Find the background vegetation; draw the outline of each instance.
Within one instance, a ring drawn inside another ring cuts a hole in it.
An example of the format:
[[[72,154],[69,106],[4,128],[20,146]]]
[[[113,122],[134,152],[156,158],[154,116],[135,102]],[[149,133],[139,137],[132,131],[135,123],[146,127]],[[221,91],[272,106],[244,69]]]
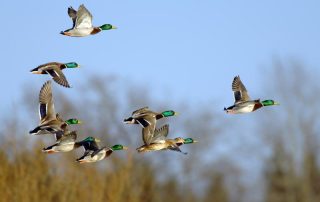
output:
[[[259,84],[263,90],[257,95],[251,94],[251,98],[273,98],[281,103],[281,106],[266,108],[252,114],[233,116],[223,114],[222,109],[213,102],[189,104],[186,99],[178,103],[173,103],[168,99],[154,99],[149,89],[139,84],[129,84],[118,78],[107,76],[92,76],[74,89],[64,89],[54,84],[53,89],[56,110],[65,118],[77,117],[85,122],[79,127],[74,127],[78,132],[78,138],[82,139],[90,135],[102,139],[101,145],[111,145],[121,143],[132,148],[127,152],[116,152],[107,160],[94,164],[80,165],[75,162],[76,157],[81,156],[82,150],[61,154],[46,155],[41,152],[42,148],[54,142],[53,136],[40,137],[27,135],[28,131],[38,123],[37,100],[40,86],[28,86],[23,89],[20,101],[12,109],[10,113],[2,117],[0,128],[1,141],[0,154],[0,201],[102,201],[121,202],[164,201],[168,202],[179,201],[193,202],[194,201],[215,202],[236,201],[296,202],[306,201],[311,202],[320,201],[319,143],[318,98],[320,86],[315,75],[297,62],[282,63],[276,60],[272,69],[264,72],[264,80]],[[144,106],[148,106],[156,111],[171,109],[178,111],[182,115],[161,121],[170,123],[170,137],[183,136],[196,138],[200,143],[181,147],[190,154],[185,156],[174,152],[157,152],[140,155],[135,150],[141,143],[140,130],[138,126],[124,125],[121,121],[135,109]],[[245,83],[250,78],[243,78]]]

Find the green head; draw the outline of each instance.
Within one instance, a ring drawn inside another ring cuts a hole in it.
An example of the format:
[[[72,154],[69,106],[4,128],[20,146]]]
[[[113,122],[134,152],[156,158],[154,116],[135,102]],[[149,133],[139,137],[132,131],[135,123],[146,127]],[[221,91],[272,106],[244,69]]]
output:
[[[116,150],[127,150],[128,148],[122,145],[117,144],[117,145],[112,146],[111,149],[111,150],[115,151]]]
[[[162,115],[165,117],[175,116],[179,114],[178,113],[172,110],[170,110],[162,112]]]
[[[90,136],[90,137],[85,138],[82,142],[100,142],[100,140],[96,138]]]
[[[67,67],[65,68],[77,68],[81,66],[79,65],[75,62],[71,62],[63,64]]]
[[[79,124],[83,123],[79,120],[75,118],[71,118],[73,119],[69,119],[64,122],[68,124],[68,125],[75,124]]]
[[[118,28],[110,24],[105,24],[99,27],[101,30],[107,30],[116,29]]]
[[[191,138],[188,138],[184,139],[184,144],[189,144],[199,142],[195,140],[194,140]]]
[[[265,100],[260,103],[264,106],[268,106],[279,105],[279,103],[278,103],[273,100]]]

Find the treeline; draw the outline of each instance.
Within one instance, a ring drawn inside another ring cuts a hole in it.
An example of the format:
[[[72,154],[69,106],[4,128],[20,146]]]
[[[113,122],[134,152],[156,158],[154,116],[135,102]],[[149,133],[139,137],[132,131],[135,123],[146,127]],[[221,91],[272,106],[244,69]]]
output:
[[[71,153],[65,154],[58,154],[54,157],[40,152],[43,142],[36,141],[27,147],[20,148],[19,151],[13,154],[7,153],[3,144],[0,151],[0,179],[1,201],[22,201],[26,202],[43,201],[98,201],[109,201],[113,202],[124,201],[134,202],[149,201],[161,202],[162,201],[201,201],[204,199],[197,194],[192,184],[183,185],[179,183],[176,177],[172,176],[161,181],[156,174],[161,171],[155,169],[145,161],[137,159],[130,153],[121,158],[115,154],[103,163],[99,165],[80,165],[74,161],[75,155]],[[218,181],[217,186],[212,186],[206,201],[211,201],[211,195],[216,195],[223,198],[223,201],[227,201],[227,193],[222,181]],[[20,145],[10,145],[18,147]]]
[[[29,87],[22,96],[21,103],[3,119],[0,125],[0,201],[72,201],[151,202],[174,202],[178,201],[191,202],[199,201],[208,202],[246,202],[250,201],[281,202],[313,202],[320,201],[319,136],[319,109],[317,105],[320,86],[304,67],[295,63],[285,65],[277,63],[262,85],[266,90],[265,94],[271,93],[282,103],[279,108],[253,114],[252,118],[259,117],[259,120],[246,120],[255,135],[262,139],[263,145],[242,145],[252,155],[262,148],[269,148],[270,154],[264,163],[260,174],[263,180],[256,182],[257,188],[263,190],[257,198],[252,197],[255,193],[249,189],[244,181],[239,180],[243,173],[230,158],[222,156],[220,161],[210,161],[218,155],[212,152],[216,138],[230,133],[235,136],[244,128],[239,122],[231,122],[209,106],[193,107],[183,103],[176,104],[154,100],[147,90],[132,92],[129,87],[124,86],[121,92],[127,92],[126,95],[118,95],[114,80],[107,77],[94,77],[79,86],[78,91],[82,93],[80,99],[74,91],[67,95],[61,93],[58,87],[52,88],[56,110],[65,118],[77,117],[85,123],[77,128],[79,139],[89,136],[95,136],[102,140],[101,145],[110,145],[121,143],[132,148],[127,152],[116,152],[104,161],[93,164],[79,164],[74,161],[84,152],[80,149],[74,152],[50,155],[42,153],[41,149],[55,140],[51,136],[39,137],[27,135],[28,131],[38,123],[38,97],[39,89],[33,86]],[[189,155],[183,155],[173,152],[160,152],[142,155],[137,154],[135,150],[141,143],[140,127],[124,126],[122,121],[132,110],[142,106],[150,106],[156,110],[171,109],[181,112],[181,116],[166,120],[170,125],[170,137],[187,136],[200,140],[198,144],[183,146],[182,150],[187,151]],[[228,155],[237,155],[240,151],[234,151]],[[251,166],[249,158],[246,163]],[[197,122],[193,121],[196,114]]]

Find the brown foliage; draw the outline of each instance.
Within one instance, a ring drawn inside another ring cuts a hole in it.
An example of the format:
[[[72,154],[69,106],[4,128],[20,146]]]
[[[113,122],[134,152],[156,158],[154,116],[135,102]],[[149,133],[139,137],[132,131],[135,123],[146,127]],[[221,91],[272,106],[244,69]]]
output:
[[[94,136],[102,139],[102,145],[111,145],[120,143],[132,148],[127,152],[115,152],[106,160],[92,164],[79,164],[74,161],[83,152],[79,150],[66,153],[48,154],[41,153],[42,148],[53,142],[53,137],[46,136],[44,137],[27,135],[28,128],[33,127],[37,122],[37,92],[33,93],[27,91],[23,96],[23,104],[20,110],[20,116],[7,118],[2,125],[3,129],[2,133],[3,139],[0,149],[0,158],[1,162],[0,171],[0,201],[57,201],[61,202],[68,201],[79,201],[142,202],[200,201],[200,195],[195,193],[195,185],[192,181],[180,182],[178,178],[187,174],[178,172],[180,166],[186,167],[188,172],[196,176],[199,174],[192,170],[200,170],[200,163],[194,164],[190,162],[200,162],[194,154],[186,156],[172,152],[162,152],[151,155],[138,155],[133,149],[141,143],[140,126],[126,126],[121,121],[135,109],[147,105],[146,100],[149,100],[148,105],[156,110],[161,110],[166,108],[148,97],[148,93],[144,92],[137,98],[136,94],[120,95],[127,96],[124,102],[114,90],[114,80],[107,77],[92,77],[83,86],[79,85],[78,92],[81,96],[65,96],[60,88],[53,86],[53,91],[55,107],[63,118],[69,118],[76,117],[84,121],[83,125],[71,127],[77,128],[79,140],[89,136]],[[184,129],[186,137],[190,133],[197,140],[195,125]],[[197,145],[189,145],[195,153],[201,152]],[[213,136],[206,128],[202,127],[201,133]],[[212,115],[203,122],[207,124],[212,122]],[[176,125],[192,122],[183,119]],[[31,119],[23,117],[23,113],[27,114]],[[175,130],[175,124],[172,124],[172,134]],[[188,150],[188,146],[182,149]],[[153,106],[162,106],[157,108]]]

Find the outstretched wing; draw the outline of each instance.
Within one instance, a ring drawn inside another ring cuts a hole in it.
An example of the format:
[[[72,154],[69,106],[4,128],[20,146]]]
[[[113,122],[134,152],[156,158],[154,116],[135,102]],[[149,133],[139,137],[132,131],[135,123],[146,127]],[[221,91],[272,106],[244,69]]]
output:
[[[141,126],[142,124],[143,129],[142,130],[142,136],[143,142],[147,145],[149,145],[152,141],[153,136],[155,131],[156,121],[154,118],[152,119],[142,119],[140,120],[139,118],[137,121]],[[143,122],[140,121],[143,120],[146,121],[147,125],[144,126]]]
[[[180,152],[183,154],[187,155],[187,152],[180,151],[182,150],[177,146],[172,146],[168,148],[170,150]]]
[[[160,141],[165,140],[168,135],[169,131],[169,125],[167,124],[158,129],[156,129],[152,138],[151,143],[154,143]]]
[[[154,120],[146,117],[144,118],[140,118],[136,119],[136,120],[142,128],[145,128],[151,125],[155,125],[155,118]]]
[[[50,69],[46,70],[46,72],[52,76],[54,81],[61,85],[65,87],[70,88],[70,86],[65,76],[61,70],[60,70],[58,66],[54,66]]]
[[[68,9],[68,14],[71,19],[72,19],[73,23],[73,28],[74,28],[77,16],[77,11],[75,10],[70,6]]]
[[[144,112],[149,111],[148,108],[149,107],[144,107],[142,108],[141,108],[137,110],[136,109],[133,113],[132,111],[132,116],[137,117],[144,113]]]
[[[77,16],[75,24],[75,28],[92,28],[92,17],[91,13],[87,10],[83,4],[81,6],[80,4],[77,14]]]
[[[52,90],[51,85],[51,81],[47,81],[42,87],[39,94],[39,111],[40,121],[42,122],[45,120],[52,120],[56,118],[53,101]]]
[[[235,76],[233,81],[232,84],[232,89],[234,93],[235,103],[239,103],[243,102],[251,100],[250,99],[250,98],[245,87],[241,81],[239,76]]]

